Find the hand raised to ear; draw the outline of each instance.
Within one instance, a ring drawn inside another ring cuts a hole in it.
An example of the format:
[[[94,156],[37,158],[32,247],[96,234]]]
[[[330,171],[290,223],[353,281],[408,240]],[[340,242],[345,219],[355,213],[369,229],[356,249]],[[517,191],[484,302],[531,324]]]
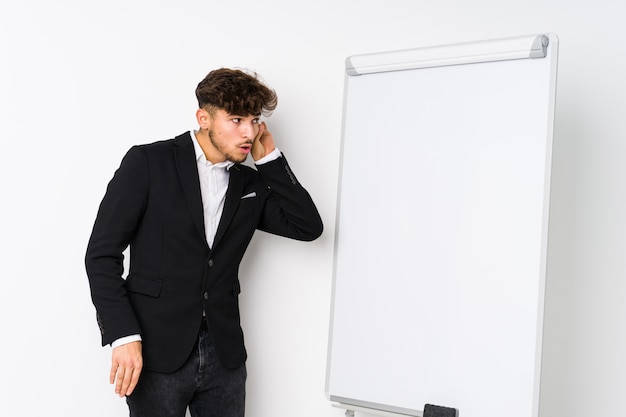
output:
[[[266,155],[274,151],[275,147],[273,136],[270,131],[269,131],[265,122],[261,122],[260,126],[259,131],[253,142],[252,147],[251,153],[254,160],[258,160],[262,158]]]

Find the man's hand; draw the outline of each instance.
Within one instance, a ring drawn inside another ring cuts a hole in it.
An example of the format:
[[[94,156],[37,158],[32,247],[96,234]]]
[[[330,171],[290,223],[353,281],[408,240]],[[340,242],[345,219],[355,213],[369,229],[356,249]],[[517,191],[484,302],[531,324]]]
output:
[[[110,383],[115,385],[115,393],[122,397],[130,395],[136,387],[143,366],[142,349],[142,342],[137,341],[119,346],[113,349],[112,356],[112,365],[110,375]]]
[[[274,140],[272,134],[267,128],[266,122],[261,122],[258,133],[253,142],[252,147],[251,153],[254,160],[256,161],[262,158],[266,155],[272,152],[275,148]]]

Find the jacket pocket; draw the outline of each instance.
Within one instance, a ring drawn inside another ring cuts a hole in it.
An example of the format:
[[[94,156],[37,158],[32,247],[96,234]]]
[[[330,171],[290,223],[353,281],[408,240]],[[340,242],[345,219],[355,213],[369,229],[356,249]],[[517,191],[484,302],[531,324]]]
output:
[[[153,297],[159,297],[162,287],[163,281],[159,279],[153,278],[147,278],[142,276],[136,275],[129,275],[126,280],[126,289],[131,292],[138,293],[146,295]]]

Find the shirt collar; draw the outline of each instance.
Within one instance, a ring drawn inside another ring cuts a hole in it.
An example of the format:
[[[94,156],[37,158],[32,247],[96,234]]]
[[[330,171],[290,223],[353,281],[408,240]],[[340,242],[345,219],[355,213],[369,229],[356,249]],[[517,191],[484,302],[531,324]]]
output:
[[[196,158],[196,161],[208,165],[212,165],[216,167],[222,167],[228,170],[235,164],[231,161],[225,161],[214,164],[207,160],[205,155],[198,141],[195,130],[191,130],[190,132],[192,139],[193,144]]]

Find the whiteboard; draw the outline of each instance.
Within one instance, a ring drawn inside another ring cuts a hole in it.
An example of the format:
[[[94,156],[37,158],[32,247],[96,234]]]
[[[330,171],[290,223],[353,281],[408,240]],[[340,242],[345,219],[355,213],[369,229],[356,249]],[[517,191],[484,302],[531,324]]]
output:
[[[534,417],[538,416],[550,185],[550,174],[558,39],[553,33],[357,56],[346,59],[344,112],[334,260],[332,306],[325,394],[333,402],[419,417],[426,403],[458,409],[460,417]]]

